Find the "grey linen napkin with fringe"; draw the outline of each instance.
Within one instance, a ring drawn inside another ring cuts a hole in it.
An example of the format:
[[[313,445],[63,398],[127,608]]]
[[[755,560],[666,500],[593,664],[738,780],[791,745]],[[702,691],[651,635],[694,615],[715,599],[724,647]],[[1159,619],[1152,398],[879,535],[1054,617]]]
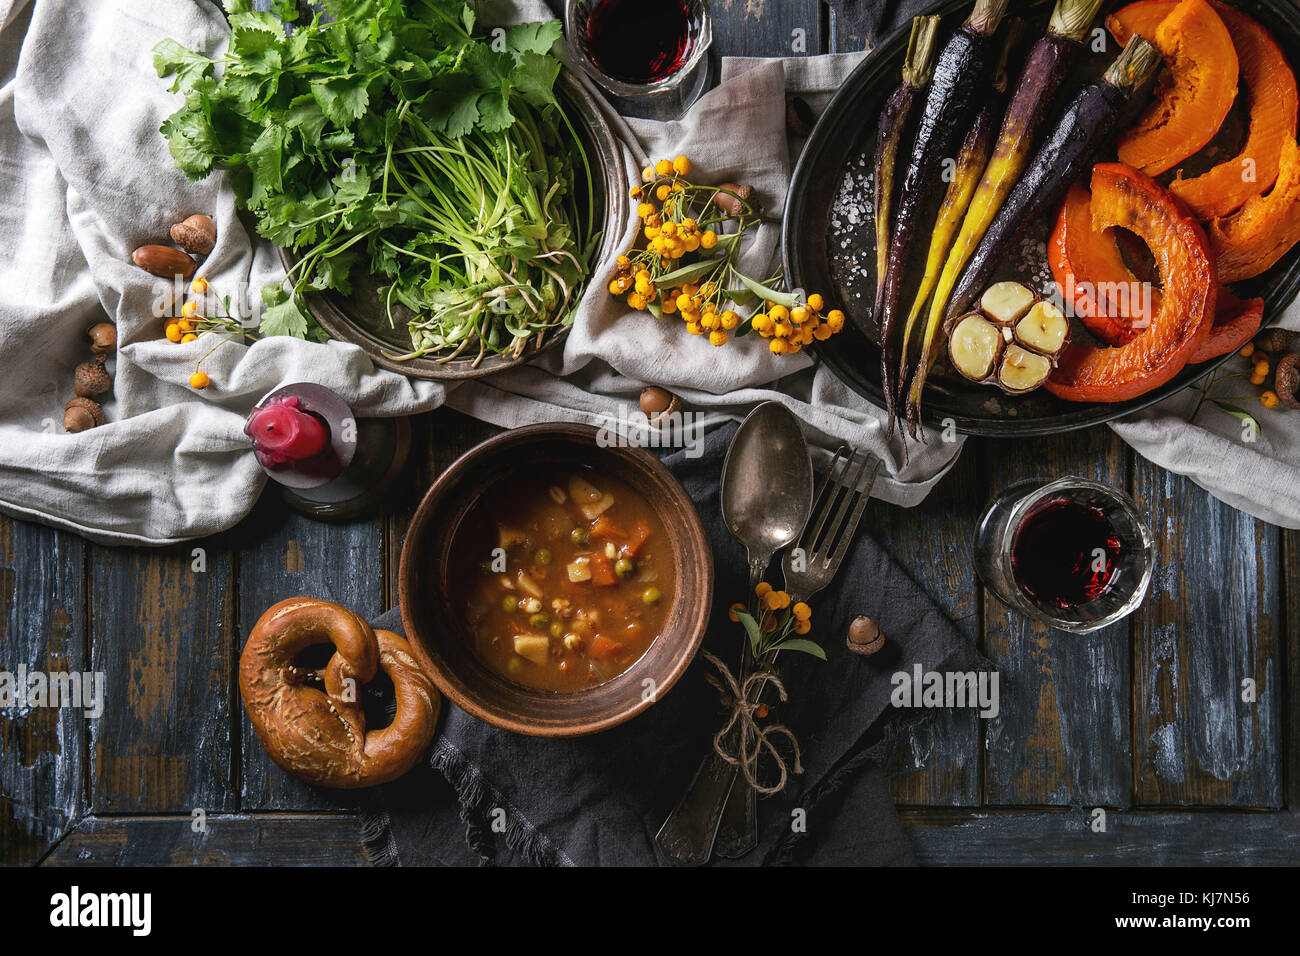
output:
[[[660,862],[653,843],[655,834],[684,791],[725,716],[717,690],[706,679],[714,670],[701,654],[663,700],[627,724],[593,736],[567,740],[539,740],[491,728],[447,702],[429,762],[371,795],[361,821],[370,862],[385,865],[653,865]],[[721,864],[899,865],[914,861],[888,791],[883,763],[900,729],[935,712],[891,707],[892,675],[901,671],[963,671],[992,669],[919,586],[868,536],[860,533],[833,585],[812,600],[815,638],[827,649],[828,661],[789,653],[781,662],[790,701],[772,714],[798,734],[805,773],[792,777],[784,792],[759,802],[760,843],[746,858]],[[699,458],[678,452],[665,459],[696,503],[713,545],[717,571],[713,618],[704,646],[734,667],[738,657],[741,628],[727,619],[727,608],[747,590],[745,550],[726,532],[720,510],[719,483],[723,459],[736,426],[730,425],[707,434]],[[843,644],[848,624],[858,613],[870,616],[888,637],[883,651],[868,659],[853,655]],[[390,610],[374,625],[401,632],[400,615]],[[807,820],[802,833],[791,825],[797,816]]]

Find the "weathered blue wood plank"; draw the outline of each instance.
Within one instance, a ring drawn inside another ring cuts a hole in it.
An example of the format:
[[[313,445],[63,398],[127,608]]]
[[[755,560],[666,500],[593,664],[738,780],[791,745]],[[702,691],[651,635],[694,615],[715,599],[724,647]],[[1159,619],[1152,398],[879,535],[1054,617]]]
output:
[[[230,684],[234,657],[234,575],[229,553],[217,542],[200,542],[161,550],[92,548],[89,596],[93,670],[104,672],[107,691],[104,715],[91,725],[91,792],[89,809],[93,812],[223,811],[237,808],[231,742]]]
[[[1113,865],[1150,866],[1300,866],[1300,816],[1294,813],[1113,811],[1106,815],[1104,832],[1093,832],[1091,810],[1063,811],[968,813],[932,810],[903,812],[902,819],[921,865],[983,866],[991,862],[1012,866]]]
[[[1280,652],[1282,597],[1279,577],[1282,563],[1280,531],[1222,503],[1189,481],[1139,459],[1135,473],[1135,501],[1151,523],[1158,557],[1151,595],[1134,619],[1134,756],[1138,801],[1143,804],[1278,807],[1283,804],[1282,737],[1283,663]]]
[[[979,444],[972,443],[919,508],[903,509],[877,502],[864,515],[863,531],[872,535],[940,606],[974,645],[980,641],[979,594],[970,545],[978,512],[986,496]],[[943,711],[926,727],[910,730],[899,740],[891,768],[891,791],[898,804],[977,806],[981,801],[982,725],[974,710]]]
[[[1300,812],[1300,531],[1288,530],[1283,533],[1285,555],[1281,584],[1285,597],[1284,613],[1285,633],[1283,656],[1286,663],[1285,703],[1286,711],[1284,718],[1286,745],[1284,752],[1285,774],[1284,788],[1288,807],[1292,812]]]
[[[985,794],[987,803],[1017,805],[1099,805],[1125,808],[1131,800],[1130,731],[1130,645],[1127,621],[1090,635],[1074,635],[1035,624],[987,593],[984,611],[986,651],[998,665],[1001,676],[1001,714],[986,725],[987,759]],[[1024,479],[1054,479],[1073,473],[1123,489],[1127,486],[1126,451],[1121,441],[1106,428],[1096,428],[1051,438],[989,443],[985,451],[989,461],[991,496]]]
[[[851,52],[858,52],[869,48],[864,37],[854,32],[850,25],[834,11],[830,11],[828,15],[828,51],[842,53]]]
[[[826,38],[823,23],[823,5],[817,0],[712,0],[714,45],[718,54],[726,56],[791,56],[824,52]]]
[[[24,691],[0,707],[0,861],[11,864],[35,862],[65,831],[84,804],[87,726],[86,710],[75,707],[29,706],[26,680],[17,687],[20,668],[46,675],[88,672],[85,622],[85,543],[66,533],[0,516],[0,670],[9,674],[10,692]]]
[[[199,830],[190,816],[118,817],[84,817],[43,863],[50,866],[129,866],[154,865],[251,866],[362,866],[366,864],[358,820],[352,814],[257,814],[215,815],[208,815]]]

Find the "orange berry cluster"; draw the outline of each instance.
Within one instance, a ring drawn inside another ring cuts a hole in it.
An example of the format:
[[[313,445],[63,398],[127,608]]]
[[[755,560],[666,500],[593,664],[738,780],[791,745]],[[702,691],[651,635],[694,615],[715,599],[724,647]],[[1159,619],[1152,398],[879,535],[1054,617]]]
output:
[[[731,212],[724,212],[717,203],[722,187],[701,186],[686,180],[693,167],[685,155],[646,166],[641,173],[642,183],[631,188],[631,197],[637,200],[638,244],[617,258],[617,268],[607,287],[614,297],[625,297],[629,308],[662,316],[678,315],[691,335],[704,336],[717,348],[753,329],[771,341],[769,348],[773,354],[795,354],[814,341],[823,341],[843,328],[844,314],[837,309],[823,317],[822,295],[814,295],[791,307],[770,303],[745,321],[739,314],[731,291],[726,288],[735,278],[749,283],[734,267],[739,244],[746,228],[756,220],[757,210],[742,198],[727,205]],[[717,231],[731,217],[739,223],[735,232],[720,236]],[[694,254],[698,258],[684,266],[681,260]]]
[[[694,194],[701,190],[686,179],[692,169],[691,161],[683,155],[671,160],[661,160],[655,165],[642,169],[643,184],[632,188],[631,197],[638,200],[637,213],[647,250],[657,258],[659,267],[668,268],[689,253],[715,249],[719,236],[707,223],[702,224],[691,214]]]
[[[187,344],[196,340],[205,332],[220,332],[229,333],[229,337],[221,341],[200,358],[189,380],[191,387],[200,390],[212,384],[210,378],[200,367],[205,359],[220,345],[232,338],[246,334],[238,320],[226,314],[210,316],[204,314],[205,303],[210,302],[208,295],[213,291],[207,280],[201,277],[195,277],[189,287],[195,297],[183,303],[180,316],[169,318],[164,327],[164,335],[168,341],[178,344]]]
[[[1262,386],[1267,384],[1274,369],[1269,353],[1262,351],[1256,347],[1253,341],[1240,348],[1239,353],[1250,361],[1252,368],[1249,380],[1252,385]],[[1266,389],[1259,396],[1260,403],[1266,408],[1272,409],[1278,407],[1281,402],[1276,390]]]
[[[202,332],[208,330],[201,327],[204,323],[201,304],[196,300],[192,299],[183,303],[181,315],[170,319],[165,326],[165,337],[173,343],[184,344],[195,341]],[[206,280],[200,277],[194,279],[191,284],[191,289],[196,295],[203,296],[210,290]]]
[[[824,341],[843,329],[845,320],[844,313],[836,308],[823,316],[824,301],[822,295],[814,293],[808,297],[806,303],[789,308],[783,305],[768,303],[767,311],[756,314],[751,321],[753,329],[769,342],[770,351],[774,354],[796,354],[814,341]]]
[[[617,258],[617,272],[608,284],[609,293],[617,297],[625,296],[628,307],[640,311],[656,309],[660,315],[680,314],[692,334],[707,335],[714,346],[726,345],[730,334],[741,322],[736,312],[724,309],[716,283],[683,283],[661,288],[655,279],[675,269],[682,258],[690,254],[715,250],[720,242],[717,232],[691,214],[695,193],[708,187],[696,187],[685,178],[692,170],[689,158],[680,156],[672,160],[663,160],[642,170],[643,184],[632,188],[631,196],[639,200],[637,212],[640,229],[638,244],[644,239],[644,248],[634,248]]]
[[[772,633],[782,630],[788,625],[794,634],[805,635],[811,631],[812,624],[811,620],[812,614],[810,606],[803,602],[792,603],[791,595],[787,591],[773,589],[771,585],[765,582],[760,582],[755,589],[755,595],[758,601],[758,610],[761,615],[760,626],[764,632]],[[745,611],[744,605],[738,603],[732,605],[729,611],[729,618],[734,622],[739,621],[739,612]]]
[[[724,301],[715,283],[707,282],[702,285],[687,283],[671,292],[664,306],[665,315],[678,314],[691,335],[707,335],[711,345],[719,347],[726,344],[731,334],[740,324],[740,316],[733,309],[723,308]]]

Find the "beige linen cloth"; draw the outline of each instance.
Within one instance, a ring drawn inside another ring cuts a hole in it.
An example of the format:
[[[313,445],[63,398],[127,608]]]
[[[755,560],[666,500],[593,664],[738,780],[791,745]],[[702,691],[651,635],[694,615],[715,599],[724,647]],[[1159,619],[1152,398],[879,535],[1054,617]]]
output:
[[[108,543],[162,544],[210,534],[235,524],[250,510],[266,481],[242,433],[244,418],[258,398],[288,381],[316,381],[338,390],[362,416],[403,415],[447,404],[504,427],[558,418],[611,426],[633,409],[643,384],[670,386],[708,424],[742,416],[761,399],[781,400],[807,422],[809,437],[822,450],[846,442],[881,456],[889,473],[876,486],[876,495],[900,505],[916,505],[956,459],[963,442],[932,440],[904,465],[900,448],[885,444],[883,415],[806,357],[774,358],[756,336],[715,349],[674,323],[621,311],[602,288],[612,264],[600,263],[563,351],[547,355],[534,366],[447,388],[377,369],[357,347],[282,339],[221,346],[204,362],[213,384],[201,393],[187,387],[195,362],[217,342],[210,334],[184,346],[166,342],[152,310],[155,280],[129,263],[135,246],[165,238],[169,224],[195,211],[217,220],[219,243],[198,272],[224,293],[248,286],[253,297],[283,274],[272,248],[244,230],[224,175],[191,184],[174,168],[158,126],[177,104],[153,69],[151,48],[165,36],[210,52],[221,50],[228,32],[216,6],[204,0],[0,0],[0,481],[0,510],[64,527]],[[785,94],[797,91],[815,105],[825,101],[862,54],[763,60],[723,58],[722,80],[679,123],[621,122],[627,166],[685,153],[711,181],[749,181],[773,212],[782,209],[792,164],[785,128]],[[1233,418],[1190,429],[1173,400],[1116,428],[1138,450],[1250,512],[1288,526],[1300,526],[1300,501],[1294,488],[1300,437],[1281,413],[1260,412],[1266,428],[1258,443],[1243,448]],[[108,316],[120,328],[114,391],[105,404],[109,425],[76,435],[65,435],[60,424],[75,365],[87,357],[85,329]],[[778,225],[760,226],[742,264],[752,276],[768,272],[777,258]],[[499,6],[498,22],[550,16],[539,2]],[[1253,455],[1248,482],[1241,481],[1242,453]],[[631,242],[634,223],[612,223]]]

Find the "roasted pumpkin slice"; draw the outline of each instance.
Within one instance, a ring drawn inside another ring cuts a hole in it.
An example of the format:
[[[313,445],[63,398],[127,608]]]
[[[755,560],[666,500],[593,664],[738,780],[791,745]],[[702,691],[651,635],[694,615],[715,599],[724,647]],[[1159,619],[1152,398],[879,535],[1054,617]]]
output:
[[[1092,179],[1092,221],[1094,229],[1125,227],[1141,237],[1152,251],[1163,290],[1160,306],[1147,330],[1120,347],[1095,347],[1073,344],[1067,348],[1045,386],[1051,393],[1069,401],[1116,402],[1134,398],[1168,382],[1185,366],[1190,356],[1201,347],[1214,321],[1217,285],[1212,255],[1203,230],[1184,205],[1150,177],[1122,163],[1102,163],[1094,167]]]
[[[1296,136],[1298,99],[1296,78],[1274,38],[1259,24],[1245,15],[1222,4],[1214,4],[1233,38],[1249,103],[1249,129],[1246,142],[1238,155],[1191,179],[1176,178],[1170,186],[1171,191],[1184,200],[1203,221],[1222,216],[1238,208],[1249,199],[1269,189],[1277,179],[1283,145]]]
[[[1252,197],[1267,191],[1276,180],[1282,146],[1297,130],[1297,82],[1283,52],[1270,33],[1250,17],[1220,2],[1212,4],[1227,28],[1238,57],[1240,85],[1244,85],[1249,111],[1248,137],[1240,152],[1199,176],[1189,179],[1176,178],[1168,188],[1191,206],[1202,222],[1228,214]],[[1107,26],[1121,45],[1134,33],[1150,37],[1178,4],[1175,0],[1143,0],[1120,9],[1107,20]]]
[[[1248,200],[1242,208],[1228,217],[1212,220],[1206,229],[1212,249],[1217,257],[1219,280],[1226,283],[1254,277],[1266,271],[1279,261],[1300,239],[1300,151],[1294,138],[1283,145],[1278,176],[1271,192]]]
[[[1075,184],[1059,212],[1049,245],[1050,265],[1065,301],[1073,299],[1074,311],[1094,336],[1109,345],[1122,345],[1150,325],[1149,319],[1159,311],[1160,291],[1140,281],[1126,265],[1112,231],[1096,231],[1091,228],[1091,198],[1086,187]],[[1198,363],[1232,352],[1254,337],[1263,322],[1263,299],[1240,300],[1223,286],[1217,293],[1215,317],[1208,336],[1189,362]],[[1132,307],[1149,304],[1149,311]],[[1146,323],[1137,320],[1147,317]]]
[[[1263,299],[1240,300],[1225,288],[1221,287],[1217,294],[1215,319],[1208,335],[1202,344],[1189,359],[1189,363],[1201,363],[1237,350],[1254,337],[1262,324],[1264,309]]]
[[[1206,0],[1181,0],[1156,28],[1154,42],[1164,56],[1169,75],[1161,84],[1148,108],[1118,142],[1119,160],[1153,176],[1163,173],[1202,149],[1216,136],[1236,97],[1239,66],[1236,51],[1224,22]]]
[[[1105,22],[1108,30],[1121,46],[1125,45],[1133,34],[1138,34],[1153,40],[1161,23],[1178,5],[1179,0],[1139,0],[1123,7],[1107,17]]]
[[[1124,262],[1113,231],[1093,229],[1090,192],[1081,183],[1072,186],[1058,213],[1048,248],[1051,269],[1064,301],[1072,305],[1074,312],[1094,336],[1110,345],[1122,345],[1149,327],[1159,307],[1159,291],[1138,279]]]

